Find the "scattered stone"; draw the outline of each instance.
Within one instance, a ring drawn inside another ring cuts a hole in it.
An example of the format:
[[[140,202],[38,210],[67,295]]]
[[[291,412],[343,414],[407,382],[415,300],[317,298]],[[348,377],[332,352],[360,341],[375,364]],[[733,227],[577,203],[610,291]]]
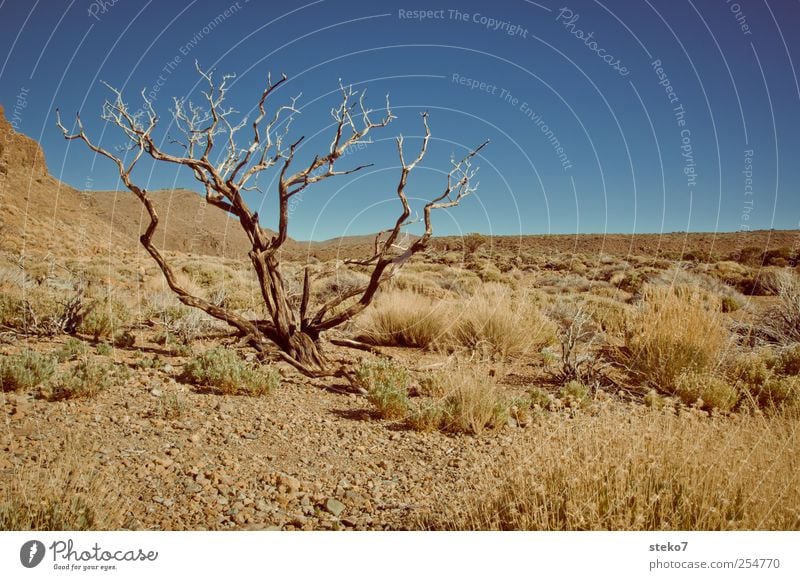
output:
[[[339,517],[344,510],[346,506],[341,502],[334,498],[328,498],[325,503],[324,507],[327,512],[331,514],[335,517]]]
[[[291,519],[289,523],[294,526],[298,528],[303,528],[309,520],[304,516],[296,515]]]
[[[195,483],[189,483],[185,488],[186,493],[191,494],[195,494],[200,492],[203,488],[199,485]]]
[[[285,474],[279,474],[277,480],[278,486],[283,486],[289,493],[293,493],[297,492],[300,488],[300,482],[295,478]]]
[[[153,388],[150,392],[150,394],[154,397],[161,397],[163,393],[159,388]]]

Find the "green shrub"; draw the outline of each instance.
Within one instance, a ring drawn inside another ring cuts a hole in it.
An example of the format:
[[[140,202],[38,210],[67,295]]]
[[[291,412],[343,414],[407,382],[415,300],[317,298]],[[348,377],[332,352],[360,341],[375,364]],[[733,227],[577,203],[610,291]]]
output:
[[[105,342],[101,342],[96,345],[96,353],[102,356],[106,356],[110,355],[113,351],[113,347],[109,343]]]
[[[781,373],[785,375],[800,375],[800,344],[796,344],[781,351],[776,362],[776,369]]]
[[[721,296],[721,311],[724,313],[730,313],[738,310],[742,307],[735,298],[731,296]]]
[[[735,359],[728,373],[732,380],[744,386],[746,391],[761,387],[768,381],[772,374],[771,367],[775,364],[775,360],[771,353],[766,351],[755,352],[743,354]]]
[[[770,376],[768,380],[761,385],[751,387],[750,392],[758,406],[768,408],[777,407],[788,404],[792,404],[800,401],[800,376]]]
[[[383,358],[375,360],[364,359],[356,371],[356,379],[367,392],[368,399],[376,408],[382,418],[391,419],[401,418],[406,415],[409,406],[407,388],[409,377],[406,369],[387,359]]]
[[[64,362],[77,359],[77,358],[88,355],[89,349],[85,342],[71,336],[62,346],[53,353],[59,362]]]
[[[279,373],[275,369],[268,367],[254,367],[249,365],[238,356],[234,351],[219,347],[214,347],[193,358],[186,363],[181,377],[184,381],[197,385],[210,388],[222,394],[238,394],[254,396],[266,395],[279,386],[280,380]]]
[[[159,370],[164,366],[163,360],[156,354],[154,354],[150,357],[144,356],[141,351],[137,351],[132,364],[135,369],[144,370],[150,369]]]
[[[543,410],[550,409],[553,401],[552,395],[545,390],[539,387],[532,387],[528,392],[528,398],[530,402],[530,406],[535,409],[538,407]]]
[[[592,399],[588,387],[579,381],[575,380],[571,380],[562,387],[560,391],[560,397],[564,402],[567,407],[573,408],[582,408],[586,407],[590,404]]]
[[[24,313],[25,311],[24,302],[19,298],[4,292],[0,294],[0,324],[6,327],[17,329],[24,329],[25,325],[25,318]]]
[[[112,298],[96,299],[91,305],[88,313],[84,318],[79,327],[79,331],[92,336],[96,340],[103,338],[112,338],[122,325],[130,320],[130,313],[126,305],[120,301]]]
[[[43,355],[31,350],[26,350],[14,355],[3,355],[0,359],[0,384],[4,392],[30,389],[45,381],[52,376],[55,371],[55,362],[52,357]]]
[[[796,402],[800,396],[798,389],[800,385],[800,376],[797,371],[800,366],[800,345],[782,350],[779,354],[766,349],[737,357],[729,370],[729,376],[740,388],[745,393],[749,396],[753,403],[760,407],[773,407]]]
[[[41,394],[43,398],[52,401],[81,398],[92,398],[113,384],[115,373],[115,367],[111,364],[99,364],[93,361],[82,360],[57,376],[42,387]]]
[[[739,400],[738,390],[723,378],[708,372],[697,372],[687,371],[678,376],[676,383],[675,394],[686,404],[695,404],[700,402],[704,408],[730,412]]]
[[[133,347],[137,338],[128,330],[121,331],[122,332],[115,334],[113,341],[114,346],[119,348],[128,349]]]

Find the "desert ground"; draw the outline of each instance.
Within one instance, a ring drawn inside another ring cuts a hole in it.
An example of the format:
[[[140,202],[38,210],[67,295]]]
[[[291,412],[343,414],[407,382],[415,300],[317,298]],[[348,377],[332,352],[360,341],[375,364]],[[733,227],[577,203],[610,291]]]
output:
[[[39,144],[12,131],[0,110],[0,375],[3,425],[0,432],[0,529],[259,530],[527,529],[532,530],[797,530],[800,522],[800,231],[718,233],[437,238],[394,277],[366,311],[325,337],[324,356],[350,368],[357,380],[306,377],[277,356],[261,359],[226,325],[179,302],[137,240],[145,221],[140,205],[128,192],[77,191],[48,174]],[[264,308],[241,233],[191,191],[163,191],[153,195],[165,221],[156,240],[188,289],[244,316],[262,317]],[[312,303],[321,304],[364,283],[367,269],[343,263],[370,250],[371,238],[346,238],[324,242],[288,242],[282,256],[291,300],[300,300],[306,267],[313,282]],[[330,338],[355,341],[361,348],[332,345]]]

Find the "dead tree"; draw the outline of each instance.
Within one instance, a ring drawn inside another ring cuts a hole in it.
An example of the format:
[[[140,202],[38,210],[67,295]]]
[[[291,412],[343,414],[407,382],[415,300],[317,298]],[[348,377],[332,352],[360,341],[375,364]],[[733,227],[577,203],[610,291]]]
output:
[[[289,141],[288,134],[298,97],[267,112],[267,100],[288,78],[284,75],[274,84],[269,76],[257,104],[257,115],[250,125],[252,132],[245,146],[240,145],[240,134],[249,126],[246,119],[234,121],[235,109],[224,105],[232,75],[225,75],[218,85],[211,74],[196,66],[207,85],[202,106],[176,98],[171,112],[174,124],[182,138],[169,140],[181,150],[174,155],[157,144],[154,135],[159,119],[150,100],[142,90],[143,110],[133,113],[126,104],[120,91],[106,84],[114,97],[104,103],[101,117],[121,129],[129,143],[124,159],[93,142],[87,135],[78,113],[74,131],[65,128],[57,111],[57,123],[67,140],[81,140],[93,151],[114,161],[125,186],[141,201],[149,216],[149,224],[139,241],[158,265],[170,288],[183,304],[199,309],[236,329],[261,355],[276,347],[281,358],[309,377],[349,376],[345,368],[333,368],[320,349],[323,332],[342,325],[369,306],[379,289],[411,256],[425,249],[432,235],[431,212],[455,206],[476,189],[472,159],[485,144],[469,152],[461,161],[453,161],[443,190],[425,204],[420,218],[425,232],[402,248],[397,244],[403,229],[414,221],[406,192],[408,176],[426,155],[430,136],[427,113],[421,114],[424,133],[420,150],[410,163],[405,158],[402,135],[396,139],[401,165],[400,177],[395,190],[402,209],[392,227],[377,234],[371,257],[351,262],[372,268],[367,283],[317,306],[315,312],[310,308],[311,282],[306,267],[301,301],[293,308],[282,273],[279,251],[288,238],[290,200],[309,186],[329,178],[358,172],[369,164],[337,171],[336,163],[350,148],[369,142],[370,131],[386,127],[393,119],[387,95],[385,115],[378,121],[371,120],[373,110],[366,108],[363,94],[341,84],[341,102],[331,112],[336,125],[328,150],[313,157],[309,164],[293,170],[295,155],[305,138]],[[269,319],[252,320],[190,292],[180,284],[171,266],[152,240],[160,220],[148,191],[132,182],[131,173],[145,154],[155,160],[189,168],[204,190],[206,202],[238,220],[250,243],[249,255]],[[273,168],[278,172],[278,231],[272,236],[260,226],[258,216],[247,204],[242,193],[254,190],[258,175]]]

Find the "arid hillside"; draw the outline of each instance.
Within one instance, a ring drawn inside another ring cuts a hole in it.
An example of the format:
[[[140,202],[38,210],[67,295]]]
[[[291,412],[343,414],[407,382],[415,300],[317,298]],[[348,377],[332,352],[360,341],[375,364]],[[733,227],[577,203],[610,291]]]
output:
[[[139,236],[148,223],[147,216],[137,199],[129,192],[79,191],[49,175],[41,147],[33,140],[14,131],[0,108],[0,223],[3,229],[3,249],[10,251],[82,256],[89,256],[115,249],[126,252],[136,248]],[[209,209],[197,193],[181,190],[152,192],[161,221],[158,239],[159,246],[166,250],[214,256],[240,257],[246,249],[244,236],[235,223],[230,222],[222,212]]]

